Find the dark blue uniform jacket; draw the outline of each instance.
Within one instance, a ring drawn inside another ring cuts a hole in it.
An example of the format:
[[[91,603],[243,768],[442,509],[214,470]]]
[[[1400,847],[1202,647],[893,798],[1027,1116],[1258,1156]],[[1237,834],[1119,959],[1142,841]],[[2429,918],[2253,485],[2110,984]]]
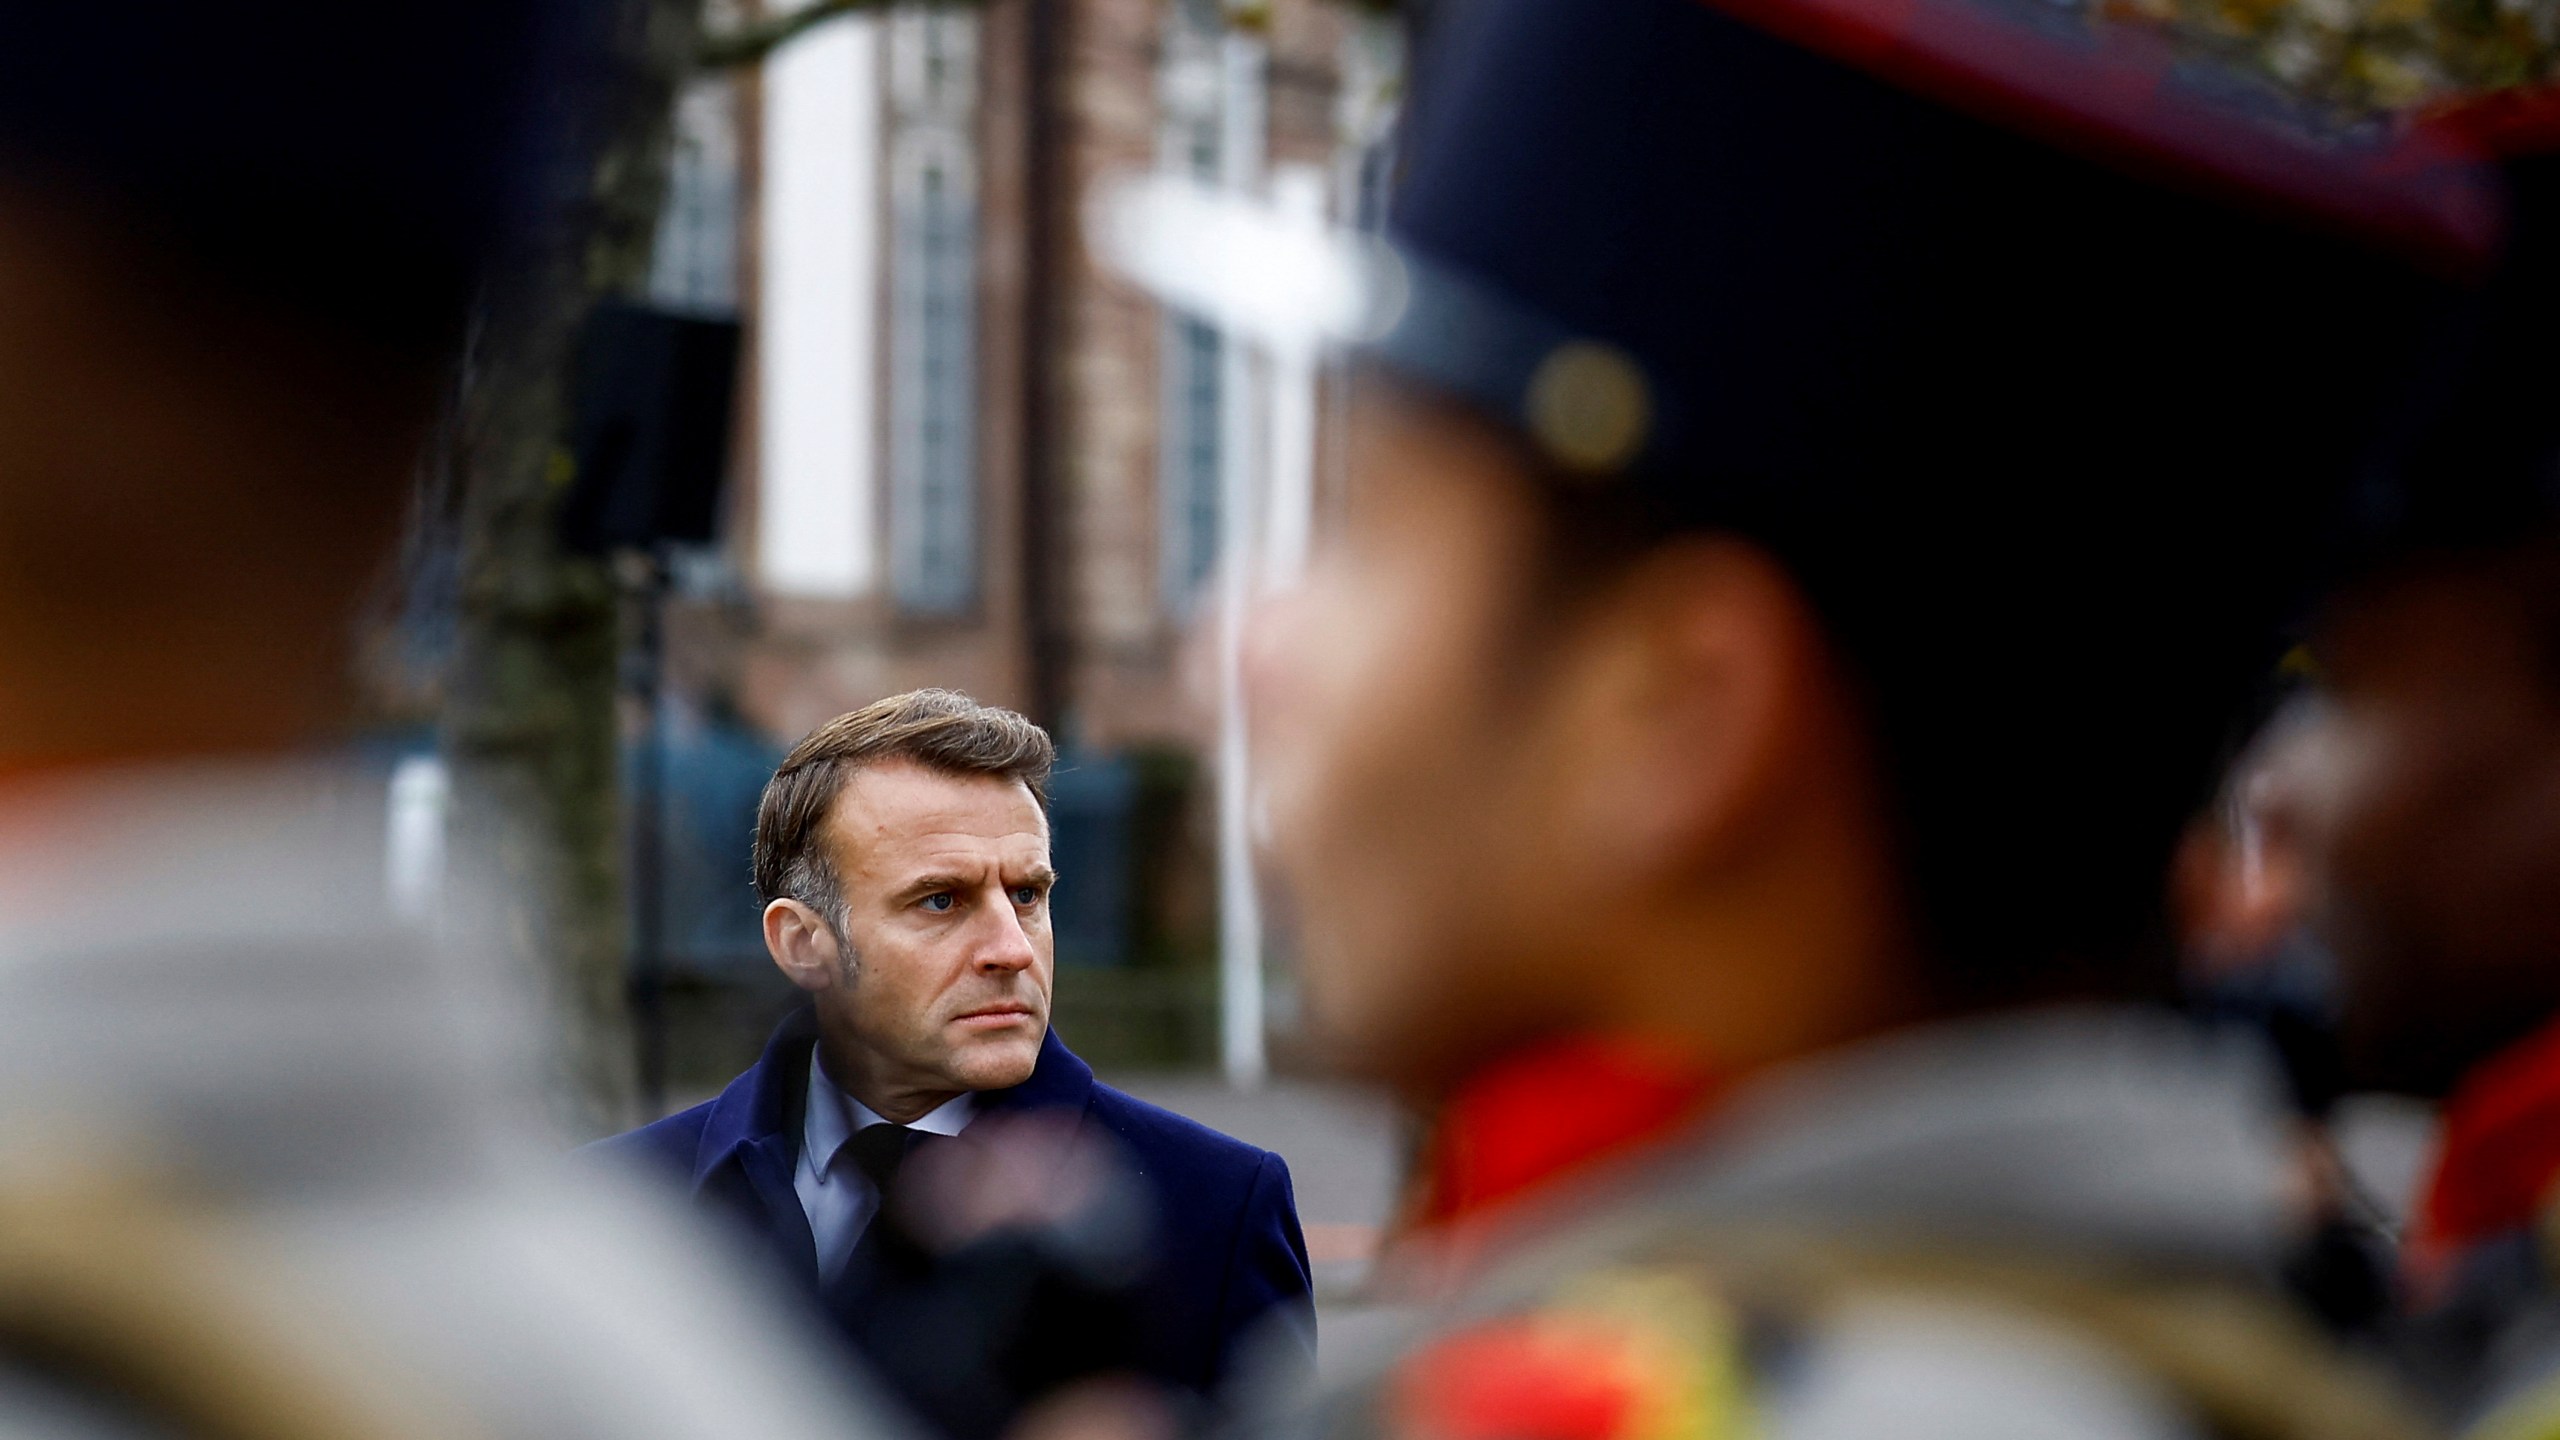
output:
[[[1142,1370],[1174,1385],[1209,1395],[1228,1377],[1240,1340],[1254,1336],[1262,1363],[1286,1362],[1293,1347],[1311,1369],[1316,1334],[1308,1260],[1286,1163],[1279,1157],[1102,1084],[1052,1031],[1045,1038],[1033,1075],[1019,1086],[977,1096],[977,1114],[1039,1110],[1071,1113],[1114,1139],[1155,1203],[1155,1265],[1140,1294],[1136,1350]],[[713,1100],[586,1148],[588,1154],[678,1179],[704,1210],[739,1221],[769,1242],[795,1274],[816,1288],[814,1241],[792,1185],[801,1147],[815,1016],[804,1008],[776,1031],[758,1062]]]

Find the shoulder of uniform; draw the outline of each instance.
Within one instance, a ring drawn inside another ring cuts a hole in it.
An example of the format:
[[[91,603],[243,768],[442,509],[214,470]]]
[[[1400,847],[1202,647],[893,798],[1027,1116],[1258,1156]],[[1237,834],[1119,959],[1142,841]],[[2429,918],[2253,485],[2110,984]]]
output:
[[[1742,1435],[1750,1407],[1743,1317],[1724,1298],[1689,1275],[1628,1267],[1576,1276],[1525,1303],[1457,1323],[1418,1342],[1378,1383],[1375,1421],[1388,1440],[1650,1440],[1654,1437]]]
[[[1890,1434],[1900,1440],[1974,1440],[1984,1434],[2031,1433],[2060,1440],[2187,1440],[2202,1433],[2172,1390],[2102,1344],[1999,1304],[1917,1295],[1863,1297],[1810,1312],[1737,1299],[1693,1267],[1629,1265],[1580,1272],[1509,1308],[1456,1323],[1419,1341],[1377,1383],[1362,1428],[1386,1440],[1833,1440]]]
[[[1899,1440],[1971,1440],[1989,1434],[2030,1433],[2053,1440],[2193,1440],[2210,1432],[2185,1397],[2137,1358],[2049,1317],[1993,1301],[1945,1296],[1896,1295],[1856,1298],[1829,1311],[1764,1378],[1757,1391],[1763,1434],[1771,1440],[1835,1440],[1890,1435]]]

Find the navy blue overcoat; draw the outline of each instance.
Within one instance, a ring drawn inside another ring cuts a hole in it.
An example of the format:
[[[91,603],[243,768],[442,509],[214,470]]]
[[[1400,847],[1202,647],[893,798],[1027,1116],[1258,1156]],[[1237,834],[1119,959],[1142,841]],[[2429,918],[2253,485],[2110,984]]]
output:
[[[1114,1139],[1155,1204],[1157,1264],[1141,1292],[1135,1350],[1146,1373],[1194,1392],[1212,1395],[1232,1373],[1242,1342],[1253,1341],[1258,1363],[1312,1363],[1316,1336],[1308,1261],[1288,1168],[1282,1158],[1100,1083],[1052,1030],[1045,1038],[1033,1074],[1022,1085],[977,1096],[979,1115],[1038,1110],[1071,1114]],[[634,1166],[681,1183],[701,1209],[740,1222],[768,1243],[795,1275],[817,1289],[814,1241],[792,1185],[802,1139],[815,1016],[804,1006],[775,1032],[757,1063],[712,1100],[586,1148],[585,1154]]]

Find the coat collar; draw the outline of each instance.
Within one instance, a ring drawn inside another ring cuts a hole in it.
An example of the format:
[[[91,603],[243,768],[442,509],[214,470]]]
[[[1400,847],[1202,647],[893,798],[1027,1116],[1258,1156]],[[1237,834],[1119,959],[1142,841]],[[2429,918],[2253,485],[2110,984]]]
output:
[[[770,1037],[759,1059],[714,1099],[697,1151],[691,1181],[697,1192],[746,1148],[763,1148],[796,1162],[811,1049],[819,1034],[814,1008],[804,1005],[795,1008]],[[1090,1101],[1095,1084],[1091,1067],[1070,1052],[1053,1028],[1046,1033],[1032,1075],[1018,1086],[980,1094],[979,1111],[1071,1110],[1080,1114]]]
[[[1066,1048],[1053,1026],[1045,1035],[1032,1075],[1015,1087],[981,1094],[980,1111],[1072,1110],[1081,1113],[1090,1101],[1096,1083],[1091,1068]]]
[[[772,1033],[756,1063],[729,1084],[713,1102],[697,1150],[692,1182],[698,1191],[745,1147],[788,1141],[788,1153],[797,1157],[799,1108],[805,1101],[809,1055],[818,1031],[813,1007],[797,1006]]]
[[[2444,1104],[2437,1151],[2418,1216],[2408,1238],[2403,1262],[2422,1292],[2441,1294],[2465,1250],[2498,1237],[2531,1231],[2560,1184],[2560,1022],[2550,1023],[2473,1069]]]
[[[1521,1048],[1477,1072],[1444,1103],[1422,1155],[1418,1223],[1429,1226],[1469,1225],[1549,1185],[1633,1154],[1672,1135],[1703,1110],[1716,1090],[1713,1074],[1677,1053],[1634,1036],[1573,1035]]]

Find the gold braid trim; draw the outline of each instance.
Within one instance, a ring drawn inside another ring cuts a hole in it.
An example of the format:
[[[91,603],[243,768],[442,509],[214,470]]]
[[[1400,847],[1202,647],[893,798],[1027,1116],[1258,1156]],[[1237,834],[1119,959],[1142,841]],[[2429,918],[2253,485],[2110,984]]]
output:
[[[257,1243],[213,1208],[172,1205],[165,1190],[127,1180],[38,1187],[0,1184],[0,1351],[96,1388],[218,1440],[471,1440],[484,1432],[414,1386],[404,1370],[358,1340],[359,1329],[314,1303],[284,1296],[254,1266]]]
[[[1828,1232],[1703,1220],[1683,1225],[1654,1222],[1595,1235],[1500,1277],[1464,1309],[1463,1319],[1520,1309],[1600,1272],[1679,1275],[1741,1312],[1819,1329],[1826,1315],[1852,1305],[1891,1299],[1979,1305],[2050,1323],[2120,1357],[2170,1390],[2223,1440],[2433,1440],[2441,1434],[2377,1363],[2345,1350],[2284,1300],[2235,1279],[2089,1255],[1986,1246],[1890,1234]]]

